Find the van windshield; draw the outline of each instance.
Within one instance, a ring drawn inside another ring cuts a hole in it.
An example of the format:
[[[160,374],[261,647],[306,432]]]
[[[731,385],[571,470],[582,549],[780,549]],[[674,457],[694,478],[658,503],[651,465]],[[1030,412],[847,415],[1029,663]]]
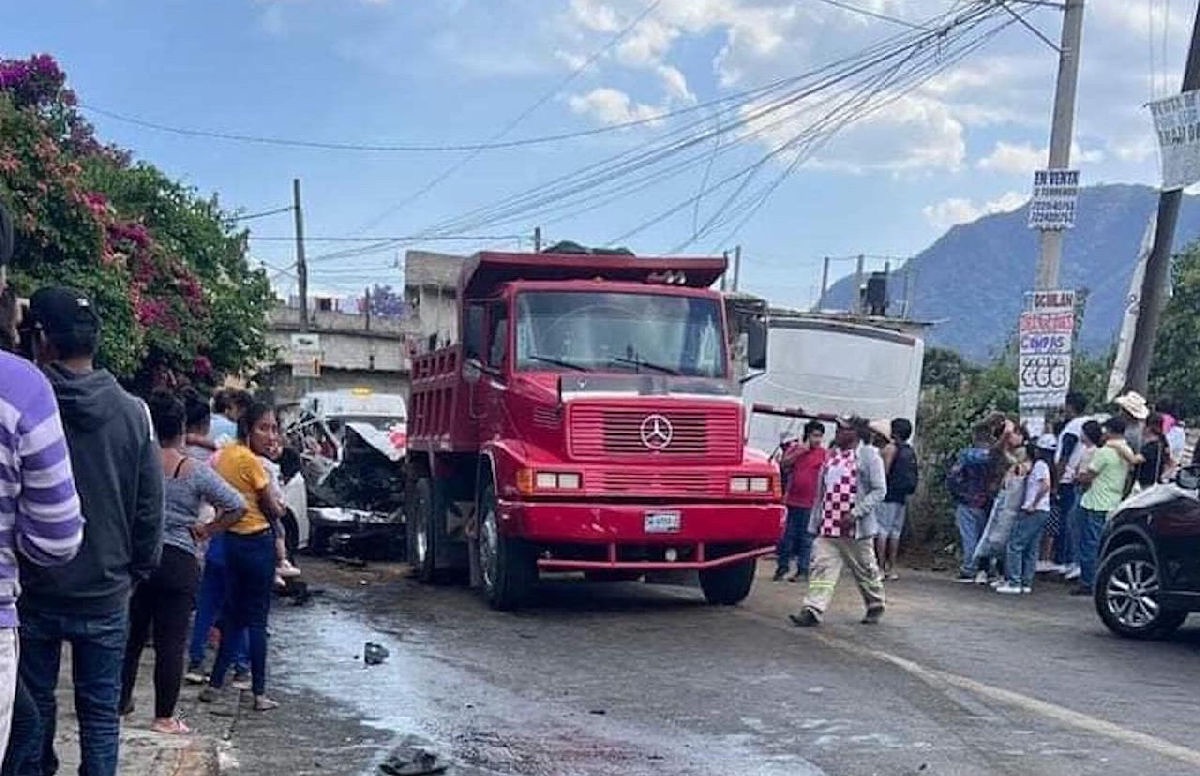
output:
[[[654,294],[575,292],[524,292],[516,300],[516,364],[518,370],[535,371],[642,372],[699,377],[721,378],[726,376],[725,341],[719,304],[714,299]]]

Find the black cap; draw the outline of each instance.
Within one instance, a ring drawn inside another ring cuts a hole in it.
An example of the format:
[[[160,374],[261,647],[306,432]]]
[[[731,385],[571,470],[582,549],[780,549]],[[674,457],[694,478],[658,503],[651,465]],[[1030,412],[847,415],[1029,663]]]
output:
[[[29,316],[32,323],[40,327],[47,335],[52,337],[57,334],[90,334],[100,331],[100,318],[89,299],[82,293],[73,289],[58,286],[42,287],[34,293],[29,302]]]

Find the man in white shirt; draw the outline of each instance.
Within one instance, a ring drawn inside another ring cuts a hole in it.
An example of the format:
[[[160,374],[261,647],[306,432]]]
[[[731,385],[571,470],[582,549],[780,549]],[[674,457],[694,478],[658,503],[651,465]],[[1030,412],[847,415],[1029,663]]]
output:
[[[1088,421],[1086,396],[1079,392],[1070,392],[1066,398],[1065,407],[1065,425],[1059,436],[1055,453],[1055,464],[1058,475],[1058,501],[1062,524],[1062,529],[1056,549],[1055,560],[1061,567],[1066,578],[1070,581],[1079,577],[1079,527],[1074,513],[1080,497],[1076,479],[1084,453],[1084,440],[1083,425]]]

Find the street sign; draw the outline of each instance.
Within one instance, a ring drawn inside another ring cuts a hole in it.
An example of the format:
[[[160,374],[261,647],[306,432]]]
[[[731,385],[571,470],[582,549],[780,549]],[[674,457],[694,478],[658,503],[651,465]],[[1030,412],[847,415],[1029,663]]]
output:
[[[1071,362],[1075,316],[1075,297],[1073,291],[1046,291],[1033,294],[1031,309],[1020,316],[1019,332],[1018,381],[1019,405],[1023,416],[1035,415],[1033,411],[1057,408],[1063,405],[1071,380]]]
[[[1029,228],[1041,230],[1057,230],[1074,228],[1079,186],[1079,170],[1039,170],[1034,173],[1033,195],[1029,207]]]
[[[1162,189],[1166,191],[1180,189],[1200,180],[1200,98],[1197,91],[1190,91],[1149,103],[1159,144],[1162,170]]]
[[[297,333],[291,335],[291,345],[290,352],[293,377],[315,378],[320,376],[323,351],[321,347],[320,335],[312,333]]]

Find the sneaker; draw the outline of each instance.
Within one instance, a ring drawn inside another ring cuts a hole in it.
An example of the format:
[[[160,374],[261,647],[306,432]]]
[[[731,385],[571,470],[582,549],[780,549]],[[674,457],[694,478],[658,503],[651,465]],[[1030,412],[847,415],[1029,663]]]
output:
[[[203,668],[200,664],[190,664],[183,678],[187,684],[196,686],[205,684],[208,680],[208,676],[204,673]]]
[[[1032,586],[1021,586],[1021,594],[1027,595],[1032,594],[1033,590]]]
[[[900,578],[899,574],[893,571],[889,572],[885,575],[885,581],[898,581]]]
[[[876,606],[868,609],[864,617],[861,621],[861,624],[872,625],[879,623],[883,615],[885,610],[883,606]]]
[[[975,576],[971,574],[967,573],[960,573],[956,579],[956,582],[963,584],[973,584],[975,581]]]
[[[1022,592],[1022,587],[1019,585],[1015,585],[1007,582],[995,588],[995,590],[998,594],[1007,595],[1020,595]]]
[[[782,581],[785,577],[786,571],[782,569],[777,569],[774,573],[772,577],[772,582],[778,582]]]
[[[1000,578],[994,578],[988,581],[988,586],[994,590],[1005,584],[1004,580]]]
[[[1045,561],[1039,560],[1036,564],[1036,573],[1044,573],[1061,572],[1061,568],[1056,564],[1051,561]]]
[[[277,575],[284,578],[294,578],[303,575],[300,569],[287,560],[283,560],[277,567]]]
[[[239,672],[234,675],[231,685],[232,688],[239,691],[246,691],[251,689],[251,675],[247,672]]]
[[[1067,569],[1063,575],[1066,581],[1073,581],[1078,579],[1081,574],[1081,567],[1077,564],[1073,564]]]
[[[990,582],[990,578],[986,571],[980,571],[975,575],[974,580],[975,584],[980,585],[986,585]]]
[[[208,685],[199,692],[198,700],[202,703],[210,704],[219,702],[222,698],[224,692],[219,688]]]
[[[286,581],[281,575],[277,573],[274,577],[274,585],[276,589],[282,590],[286,589],[287,585]]]
[[[264,696],[255,696],[253,707],[256,712],[265,712],[277,709],[280,705],[279,703]]]
[[[799,614],[789,614],[789,620],[797,627],[814,627],[820,624],[819,620],[814,612],[810,609],[805,608]]]
[[[807,572],[797,571],[787,578],[789,583],[795,583],[808,578]]]

